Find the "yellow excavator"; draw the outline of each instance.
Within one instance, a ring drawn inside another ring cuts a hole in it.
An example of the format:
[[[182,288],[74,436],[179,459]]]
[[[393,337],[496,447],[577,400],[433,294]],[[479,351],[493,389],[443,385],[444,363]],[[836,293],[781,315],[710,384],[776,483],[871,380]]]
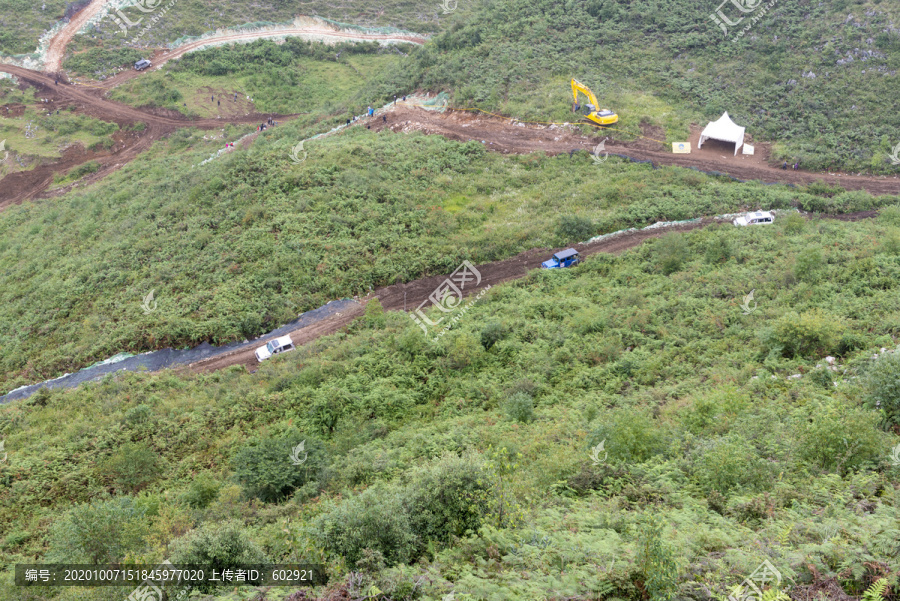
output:
[[[608,125],[615,124],[618,120],[618,115],[607,109],[599,109],[597,99],[591,90],[579,81],[572,79],[571,83],[574,100],[577,107],[578,99],[578,91],[582,92],[589,100],[588,104],[583,105],[583,113],[587,119],[600,125]]]

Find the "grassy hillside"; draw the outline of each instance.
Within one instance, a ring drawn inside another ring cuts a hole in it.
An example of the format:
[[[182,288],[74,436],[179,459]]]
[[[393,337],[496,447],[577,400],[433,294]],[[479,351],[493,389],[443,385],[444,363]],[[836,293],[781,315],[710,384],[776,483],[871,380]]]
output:
[[[900,209],[894,207],[875,222],[846,223],[785,218],[772,227],[739,229],[726,226],[658,239],[620,257],[596,256],[574,270],[534,273],[524,280],[492,289],[441,341],[432,345],[403,313],[383,315],[374,304],[350,330],[269,361],[253,376],[234,370],[183,380],[171,375],[122,374],[76,390],[43,392],[28,401],[0,409],[0,429],[9,457],[0,467],[0,541],[11,564],[35,557],[62,561],[190,559],[230,536],[232,550],[273,561],[314,560],[326,563],[334,585],[350,583],[356,599],[373,584],[390,599],[440,599],[453,589],[457,599],[608,599],[721,598],[767,558],[799,596],[836,584],[854,596],[900,568],[898,468],[889,462],[900,420],[900,399],[891,383],[900,373],[900,355],[877,350],[897,348],[900,262]],[[37,590],[40,599],[121,599],[128,590]],[[287,456],[303,440],[310,461],[298,469]],[[37,598],[4,585],[0,600]],[[72,527],[93,519],[102,537]],[[254,599],[282,599],[289,591],[275,589]],[[247,589],[216,598],[245,599],[256,593]],[[827,369],[826,355],[836,356],[835,370]]]
[[[899,141],[900,117],[892,104],[900,60],[900,15],[895,4],[861,1],[779,3],[754,24],[750,15],[739,26],[753,25],[742,38],[733,30],[727,38],[709,17],[718,7],[684,0],[665,0],[649,4],[610,0],[570,3],[524,0],[494,0],[467,21],[454,24],[408,62],[397,66],[395,76],[384,88],[450,89],[455,102],[528,118],[561,120],[570,114],[571,98],[566,79],[576,77],[592,87],[603,105],[618,111],[621,126],[655,121],[658,116],[627,100],[629,95],[646,94],[684,116],[699,116],[702,124],[726,111],[756,139],[779,142],[777,158],[789,157],[812,169],[870,170],[879,173],[897,173],[886,156]]]
[[[257,336],[329,300],[365,293],[375,286],[451,271],[465,257],[477,263],[508,257],[527,249],[582,241],[592,235],[638,225],[758,207],[783,208],[795,203],[812,210],[857,210],[897,201],[896,197],[873,198],[864,193],[805,192],[773,186],[742,185],[679,169],[657,169],[611,160],[600,169],[586,157],[506,156],[486,152],[478,142],[456,143],[437,137],[372,132],[359,128],[307,144],[308,159],[296,166],[288,157],[295,143],[329,127],[305,115],[296,123],[278,127],[259,137],[249,151],[237,151],[205,165],[199,164],[225,143],[185,130],[89,190],[0,212],[0,373],[7,388],[53,377],[120,352],[193,344],[206,340],[219,343]],[[591,221],[584,229],[558,230],[562,213]],[[152,289],[160,310],[145,316],[139,304]],[[228,127],[222,132],[227,142],[244,132]]]

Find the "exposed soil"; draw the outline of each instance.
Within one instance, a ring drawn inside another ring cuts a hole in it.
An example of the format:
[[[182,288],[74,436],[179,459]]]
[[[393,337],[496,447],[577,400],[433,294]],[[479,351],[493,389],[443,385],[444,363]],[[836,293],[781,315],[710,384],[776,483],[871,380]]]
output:
[[[25,111],[26,106],[24,104],[14,103],[9,104],[0,106],[0,116],[7,117],[19,117],[23,115]]]
[[[583,150],[590,153],[603,138],[585,136],[573,128],[553,125],[532,125],[466,111],[432,112],[399,104],[388,113],[386,124],[379,115],[356,122],[358,126],[370,125],[376,131],[388,128],[396,132],[420,131],[427,134],[441,135],[457,141],[483,141],[487,149],[503,153],[525,153],[543,151],[551,155]],[[648,140],[626,141],[617,140],[613,131],[607,132],[598,127],[598,133],[610,138],[605,144],[606,151],[657,164],[690,168],[729,175],[740,180],[799,185],[806,185],[818,181],[852,190],[864,189],[875,195],[900,194],[900,176],[866,176],[786,170],[767,164],[768,145],[756,144],[756,152],[761,155],[733,155],[734,147],[713,141],[705,142],[703,148],[697,151],[696,140],[692,139],[692,154],[674,154],[665,150],[648,150]]]
[[[45,60],[44,71],[48,73],[59,73],[67,46],[76,33],[94,16],[98,13],[109,0],[94,0],[73,16],[70,20],[50,41]]]
[[[102,168],[87,180],[96,181],[132,160],[148,148],[157,140],[182,127],[194,127],[202,129],[221,129],[227,123],[261,123],[271,115],[253,114],[229,115],[227,119],[212,118],[190,120],[174,111],[162,109],[138,109],[99,97],[97,93],[87,88],[71,85],[63,81],[56,85],[54,76],[40,73],[12,65],[0,64],[0,70],[11,73],[20,79],[20,85],[32,85],[40,97],[49,100],[48,108],[75,106],[75,112],[118,124],[125,133],[117,140],[117,144],[109,151],[85,152],[79,155],[64,155],[61,160],[40,165],[31,170],[13,173],[0,180],[0,209],[40,196],[51,183],[55,173],[62,173],[88,160],[97,160]],[[141,132],[131,129],[138,123],[142,123],[146,126]],[[57,195],[70,188],[66,188],[50,192],[49,196]],[[290,116],[276,115],[277,120],[284,120]]]
[[[377,298],[385,310],[413,310],[426,300],[445,279],[448,275],[435,275],[404,284],[397,284],[376,289],[362,300],[359,307],[289,333],[296,346],[308,343],[319,337],[337,332],[364,313],[364,304],[373,298]],[[488,287],[525,276],[529,270],[538,268],[555,250],[533,249],[511,258],[476,266],[482,278],[479,283],[465,290],[468,297]],[[649,230],[641,230],[625,233],[589,244],[579,244],[574,246],[583,257],[601,252],[619,253],[636,246],[651,238],[655,238],[671,232],[685,232],[715,223],[714,219],[706,219],[699,222]],[[240,350],[191,364],[181,370],[202,373],[214,371],[233,365],[242,365],[250,371],[255,371],[258,365],[253,348]],[[273,337],[259,339],[259,347],[264,344]]]

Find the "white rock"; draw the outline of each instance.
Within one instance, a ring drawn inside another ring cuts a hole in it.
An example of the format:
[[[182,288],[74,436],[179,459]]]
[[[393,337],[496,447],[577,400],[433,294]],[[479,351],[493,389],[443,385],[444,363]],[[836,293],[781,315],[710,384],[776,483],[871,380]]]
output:
[[[825,360],[829,365],[833,365],[835,361],[835,358],[831,356],[826,356]]]

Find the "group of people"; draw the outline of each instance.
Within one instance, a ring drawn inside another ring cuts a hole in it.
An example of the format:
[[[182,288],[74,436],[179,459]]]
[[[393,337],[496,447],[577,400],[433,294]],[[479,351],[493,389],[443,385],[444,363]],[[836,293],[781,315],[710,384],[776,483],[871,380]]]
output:
[[[793,164],[793,170],[799,170],[799,161],[798,161]],[[782,167],[783,170],[787,170],[788,166],[788,165],[787,161],[784,161]]]
[[[263,131],[267,129],[267,127],[277,125],[277,121],[276,121],[271,117],[269,117],[266,122],[262,123],[261,125],[257,127],[257,131]]]

